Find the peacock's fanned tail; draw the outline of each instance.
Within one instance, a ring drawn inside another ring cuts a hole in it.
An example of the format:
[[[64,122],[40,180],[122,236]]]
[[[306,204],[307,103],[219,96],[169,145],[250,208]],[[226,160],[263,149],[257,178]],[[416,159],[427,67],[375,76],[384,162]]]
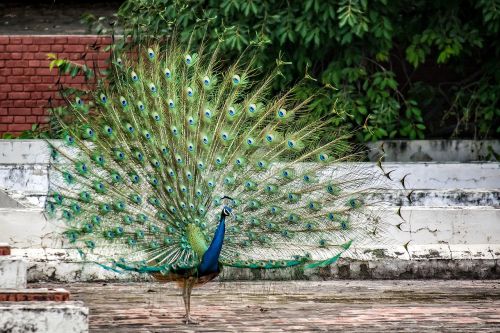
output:
[[[218,60],[218,54],[201,49],[195,54],[171,41],[140,48],[130,54],[114,55],[110,70],[112,79],[101,78],[93,91],[83,96],[67,96],[72,119],[58,118],[64,137],[63,142],[52,142],[51,190],[47,202],[47,213],[64,221],[64,234],[72,245],[94,261],[106,266],[144,272],[197,268],[218,223],[222,205],[230,203],[235,214],[226,220],[227,227],[220,262],[233,267],[275,268],[295,266],[322,267],[333,263],[354,244],[376,237],[385,230],[376,210],[368,209],[368,194],[378,189],[384,177],[355,163],[359,155],[340,134],[330,132],[328,120],[305,123],[302,116],[309,111],[311,98],[300,101],[295,97],[295,87],[279,96],[268,96],[272,82],[278,71],[256,82],[252,64],[241,61],[225,67]],[[233,198],[232,203],[222,202],[223,195]]]

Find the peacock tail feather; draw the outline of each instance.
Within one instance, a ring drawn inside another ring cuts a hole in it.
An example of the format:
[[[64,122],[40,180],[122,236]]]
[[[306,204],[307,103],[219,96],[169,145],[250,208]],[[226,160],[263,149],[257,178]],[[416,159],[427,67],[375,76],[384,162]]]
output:
[[[63,232],[69,242],[84,255],[101,264],[142,272],[168,272],[180,269],[196,269],[211,241],[224,205],[231,205],[234,215],[228,218],[223,247],[219,260],[223,265],[247,268],[276,268],[304,265],[309,268],[332,264],[354,244],[378,237],[384,233],[384,224],[376,210],[371,209],[370,194],[383,186],[385,176],[356,164],[363,154],[348,143],[346,135],[331,132],[328,120],[305,123],[302,116],[310,110],[314,95],[304,101],[296,98],[296,87],[278,96],[270,96],[272,81],[279,73],[279,68],[262,80],[255,80],[257,74],[251,62],[238,61],[228,66],[220,62],[218,52],[209,53],[202,47],[194,53],[172,40],[138,48],[135,53],[114,54],[110,69],[114,81],[101,77],[95,88],[83,95],[65,95],[73,120],[59,116],[58,121],[64,136],[63,142],[52,142],[51,188],[46,207],[48,215],[63,220]]]

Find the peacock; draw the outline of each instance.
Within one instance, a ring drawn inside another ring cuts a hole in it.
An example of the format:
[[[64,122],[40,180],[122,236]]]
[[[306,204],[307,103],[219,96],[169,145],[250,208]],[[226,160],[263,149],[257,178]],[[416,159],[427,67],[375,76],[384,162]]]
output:
[[[193,53],[191,42],[184,45],[173,37],[144,44],[126,52],[112,52],[107,75],[100,76],[90,90],[73,90],[63,94],[70,116],[54,113],[63,139],[49,142],[51,150],[50,188],[45,209],[50,218],[56,219],[68,244],[79,251],[85,260],[109,269],[148,274],[160,281],[176,281],[182,286],[186,323],[197,323],[191,316],[190,301],[192,288],[216,278],[224,267],[267,269],[284,269],[296,266],[312,269],[333,264],[355,244],[361,244],[384,236],[387,224],[376,209],[371,209],[378,201],[373,194],[382,187],[388,175],[357,164],[364,152],[349,143],[350,134],[340,130],[332,132],[333,122],[326,117],[316,121],[308,121],[306,116],[313,108],[315,96],[299,97],[300,83],[279,95],[272,95],[274,81],[281,73],[283,62],[278,61],[275,71],[266,75],[260,74],[251,57],[241,58],[233,63],[222,62],[219,49],[209,49],[203,44]]]

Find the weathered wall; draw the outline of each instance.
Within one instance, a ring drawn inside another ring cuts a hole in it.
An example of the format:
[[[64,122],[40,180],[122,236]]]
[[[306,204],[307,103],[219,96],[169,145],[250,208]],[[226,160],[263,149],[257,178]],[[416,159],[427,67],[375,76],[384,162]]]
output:
[[[486,160],[495,161],[500,154],[500,140],[400,140],[385,140],[372,143],[367,143],[368,147],[372,149],[369,154],[369,160],[377,161],[383,152],[385,161],[400,162],[461,162],[482,161]]]
[[[319,279],[335,277],[352,278],[445,278],[450,277],[477,278],[500,277],[499,259],[500,251],[500,163],[392,163],[386,162],[383,167],[388,170],[395,169],[393,176],[398,177],[409,174],[406,179],[408,187],[413,190],[413,204],[402,207],[402,214],[407,222],[403,231],[392,230],[393,242],[378,247],[376,251],[364,248],[359,249],[332,268],[311,272],[293,270],[282,272],[262,272],[247,270],[226,270],[222,277],[226,279],[271,278],[298,278]],[[28,277],[31,281],[47,279],[71,281],[81,279],[86,280],[140,278],[129,275],[117,275],[93,265],[81,265],[76,254],[61,249],[61,242],[54,236],[57,232],[57,223],[46,221],[43,214],[43,206],[48,185],[48,152],[45,142],[37,140],[2,140],[0,146],[0,242],[7,242],[14,246],[13,253],[24,257],[29,261]],[[384,194],[386,199],[401,198],[400,193],[395,189]],[[394,213],[389,221],[395,224],[400,223]],[[365,163],[366,168],[375,168],[374,163]],[[409,241],[408,252],[402,246]]]
[[[49,98],[55,99],[53,106],[60,102],[57,92],[57,70],[50,71],[47,53],[55,53],[58,57],[88,64],[92,67],[94,63],[102,69],[106,66],[105,61],[110,54],[96,49],[92,45],[98,45],[109,44],[110,39],[102,37],[77,35],[5,35],[0,37],[0,137],[7,132],[15,134],[31,129],[32,124],[44,124],[48,122],[47,112]],[[62,78],[60,82],[78,88],[82,87],[84,81],[82,76],[71,79],[67,77]]]

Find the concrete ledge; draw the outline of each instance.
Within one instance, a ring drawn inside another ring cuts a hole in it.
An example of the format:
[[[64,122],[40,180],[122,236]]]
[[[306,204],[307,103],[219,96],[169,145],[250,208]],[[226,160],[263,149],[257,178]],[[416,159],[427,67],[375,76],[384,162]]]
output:
[[[457,244],[432,244],[422,245],[409,243],[407,252],[403,246],[369,248],[355,248],[341,259],[339,263],[348,263],[353,265],[353,270],[361,264],[374,265],[379,270],[377,274],[381,278],[384,267],[388,269],[386,278],[399,278],[400,273],[395,274],[391,265],[396,261],[399,272],[407,268],[420,267],[426,271],[427,277],[432,278],[444,278],[442,270],[436,270],[434,277],[431,273],[433,267],[457,267],[468,267],[472,265],[478,269],[487,271],[491,268],[492,262],[497,263],[500,259],[500,244],[475,244],[471,245]],[[28,282],[51,281],[68,283],[82,281],[141,281],[150,280],[150,276],[132,273],[117,273],[104,269],[96,264],[88,263],[82,263],[76,251],[57,249],[13,249],[13,253],[29,260],[28,269]],[[250,270],[239,270],[226,267],[222,276],[226,279],[238,279],[242,276],[248,276]],[[281,273],[277,271],[262,274],[270,274],[274,279],[279,276],[283,279],[300,279],[298,275],[291,270],[285,270]],[[490,276],[494,273],[484,273]]]
[[[354,279],[500,279],[500,264],[498,260],[487,259],[477,260],[436,259],[420,260],[412,260],[390,259],[375,261],[367,261],[342,259],[335,265],[319,269],[307,270],[294,268],[283,270],[270,270],[225,268],[219,278],[223,281],[248,280],[311,280]]]
[[[27,278],[27,262],[22,259],[9,256],[0,256],[0,289],[6,288],[7,289],[13,289],[26,288]]]
[[[35,301],[68,301],[70,296],[69,292],[65,289],[59,288],[51,289],[53,288],[31,288],[29,289],[4,289],[0,290],[0,302],[12,302]]]
[[[450,161],[465,162],[491,160],[495,160],[491,151],[497,152],[495,154],[500,154],[500,140],[402,140],[385,140],[367,144],[372,150],[369,154],[370,161],[377,161],[381,153],[380,147],[383,143],[385,154],[385,161],[398,162],[414,162],[423,161],[446,162]]]
[[[88,308],[84,307],[82,302],[0,302],[0,332],[21,333],[29,332],[38,333],[88,333]]]
[[[381,153],[380,146],[384,144],[385,156],[385,162],[467,162],[493,160],[491,155],[491,150],[500,154],[500,140],[385,140],[366,144],[370,150],[369,157],[371,161],[377,161]],[[0,160],[2,164],[15,163],[30,164],[48,163],[49,159],[47,144],[44,140],[29,139],[27,140],[0,140]]]
[[[436,244],[440,243],[459,244],[500,244],[500,210],[492,207],[403,207],[401,212],[405,222],[402,232],[391,226],[388,231],[397,244],[404,244],[410,240],[417,244]],[[40,209],[13,210],[0,208],[0,224],[2,231],[0,235],[0,242],[9,242],[14,248],[62,248],[61,228],[64,222],[52,221],[46,221],[45,217]],[[388,209],[384,216],[389,224],[396,225],[402,222],[396,214],[396,208]]]
[[[399,205],[403,206],[424,207],[448,207],[487,206],[500,208],[500,189],[451,189],[445,190],[420,190],[406,191],[390,190],[380,193],[371,195],[378,200],[393,206]],[[411,202],[407,199],[409,194]]]

